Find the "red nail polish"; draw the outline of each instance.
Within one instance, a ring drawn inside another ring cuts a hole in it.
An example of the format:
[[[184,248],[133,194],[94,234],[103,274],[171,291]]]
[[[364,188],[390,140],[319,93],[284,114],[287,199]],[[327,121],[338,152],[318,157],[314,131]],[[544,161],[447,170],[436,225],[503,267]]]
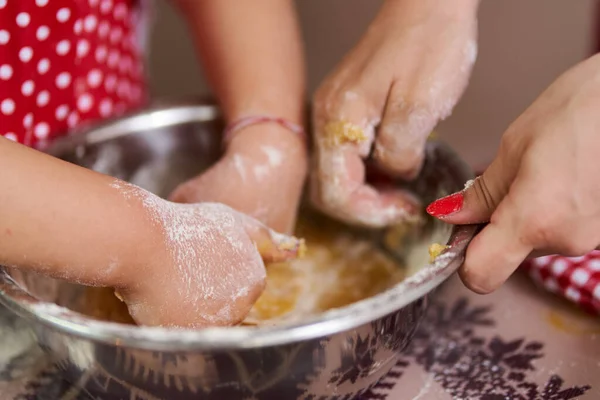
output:
[[[457,212],[462,209],[464,200],[464,196],[462,192],[459,192],[440,199],[435,201],[428,206],[426,210],[429,215],[436,217],[443,217],[448,216]]]

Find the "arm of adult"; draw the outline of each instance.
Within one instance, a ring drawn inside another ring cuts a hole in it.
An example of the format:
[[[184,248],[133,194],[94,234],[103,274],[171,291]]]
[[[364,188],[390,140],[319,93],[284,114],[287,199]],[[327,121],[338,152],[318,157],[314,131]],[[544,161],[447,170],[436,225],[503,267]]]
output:
[[[477,52],[477,12],[479,0],[387,0],[361,40],[325,80],[315,95],[314,108],[314,124],[316,136],[315,165],[311,175],[311,198],[320,209],[333,216],[355,224],[378,227],[400,222],[412,217],[419,208],[417,202],[407,194],[396,190],[367,184],[365,177],[365,160],[371,155],[378,169],[395,176],[410,179],[416,176],[423,162],[425,142],[436,124],[449,115],[466,87]]]
[[[598,178],[600,146],[600,55],[596,55],[572,68],[557,79],[504,133],[497,156],[483,175],[465,190],[434,202],[428,208],[429,213],[453,224],[489,223],[474,239],[468,248],[465,262],[461,270],[462,279],[468,287],[479,293],[488,293],[499,287],[531,252],[539,254],[559,254],[567,256],[580,256],[596,248],[600,243],[600,183]]]

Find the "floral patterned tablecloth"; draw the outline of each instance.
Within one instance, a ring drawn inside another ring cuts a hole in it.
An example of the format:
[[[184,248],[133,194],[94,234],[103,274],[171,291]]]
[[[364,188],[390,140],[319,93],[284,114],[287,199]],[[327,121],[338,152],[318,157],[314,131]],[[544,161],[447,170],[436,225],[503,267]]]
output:
[[[435,296],[426,319],[420,326],[415,338],[393,370],[370,392],[359,400],[467,400],[471,399],[494,400],[543,400],[600,399],[600,320],[583,314],[564,301],[537,289],[524,276],[514,276],[499,292],[486,296],[479,296],[468,292],[455,277],[441,288]],[[88,396],[82,388],[70,385],[53,366],[52,361],[37,347],[25,321],[0,308],[0,400],[86,400],[99,398]],[[363,359],[357,359],[354,368],[339,375],[339,383],[354,379],[362,373],[361,364],[368,364],[370,354],[366,350]],[[101,399],[116,400],[108,394]]]

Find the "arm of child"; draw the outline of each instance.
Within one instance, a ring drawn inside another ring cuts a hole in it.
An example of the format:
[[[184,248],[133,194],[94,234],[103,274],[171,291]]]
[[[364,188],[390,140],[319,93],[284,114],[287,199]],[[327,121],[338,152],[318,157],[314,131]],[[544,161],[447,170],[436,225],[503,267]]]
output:
[[[224,0],[216,1],[176,0],[190,26],[207,75],[223,108],[227,122],[232,122],[246,116],[265,115],[282,118],[298,124],[303,122],[305,76],[301,37],[292,0],[258,0],[252,1]],[[236,132],[229,144],[226,155],[213,169],[178,188],[172,196],[173,200],[184,202],[217,201],[225,203],[236,209],[252,215],[277,230],[288,231],[293,227],[297,207],[307,168],[306,148],[302,136],[276,124],[262,124],[250,126]]]
[[[111,266],[117,263],[125,265],[139,265],[138,254],[150,252],[157,240],[156,230],[151,227],[140,206],[129,201],[110,185],[116,181],[112,178],[68,163],[0,137],[0,222],[0,265],[14,266],[89,285],[117,286],[125,280],[124,274]]]
[[[16,268],[87,285],[113,287],[121,294],[135,320],[140,324],[194,327],[235,324],[243,319],[264,288],[265,272],[263,261],[282,261],[295,257],[300,249],[301,241],[274,233],[255,220],[218,204],[179,205],[161,199],[135,186],[52,157],[0,137],[0,265]],[[208,298],[202,294],[208,289],[215,295]],[[219,313],[226,307],[232,309],[232,313]]]

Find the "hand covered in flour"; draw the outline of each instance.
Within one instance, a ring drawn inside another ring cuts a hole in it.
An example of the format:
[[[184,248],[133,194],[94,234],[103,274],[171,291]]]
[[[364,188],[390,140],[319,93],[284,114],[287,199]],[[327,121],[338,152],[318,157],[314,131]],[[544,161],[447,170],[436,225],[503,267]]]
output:
[[[257,219],[275,230],[288,233],[293,230],[301,194],[307,170],[307,158],[305,144],[300,136],[276,124],[261,124],[249,126],[236,132],[229,143],[226,153],[217,164],[201,175],[181,185],[171,194],[170,199],[180,203],[213,202],[220,202]]]
[[[235,325],[243,320],[264,289],[266,274],[264,262],[281,262],[295,258],[302,249],[303,242],[295,238],[276,233],[254,219],[224,205],[215,203],[181,204],[168,202],[132,186],[131,191],[141,200],[153,232],[152,240],[155,249],[143,265],[122,272],[124,285],[117,288],[117,293],[126,303],[130,313],[137,323],[144,325],[198,328],[210,326],[224,326]]]
[[[316,93],[314,104],[314,118],[316,141],[315,169],[311,178],[311,196],[314,203],[330,215],[355,223],[375,227],[379,227],[403,221],[417,210],[414,200],[404,193],[366,183],[365,160],[371,153],[378,167],[389,174],[408,179],[415,177],[421,168],[427,138],[438,122],[449,115],[465,88],[476,57],[476,22],[477,0],[436,1],[388,0],[384,5],[364,36],[359,43],[324,82]]]
[[[596,248],[600,243],[600,181],[597,176],[600,165],[600,112],[600,56],[594,56],[571,69],[556,80],[505,132],[496,158],[482,176],[462,192],[436,201],[429,206],[428,213],[454,224],[489,223],[475,238],[468,248],[461,275],[466,285],[478,293],[491,292],[501,285],[528,255],[559,254],[566,256],[581,256]]]

